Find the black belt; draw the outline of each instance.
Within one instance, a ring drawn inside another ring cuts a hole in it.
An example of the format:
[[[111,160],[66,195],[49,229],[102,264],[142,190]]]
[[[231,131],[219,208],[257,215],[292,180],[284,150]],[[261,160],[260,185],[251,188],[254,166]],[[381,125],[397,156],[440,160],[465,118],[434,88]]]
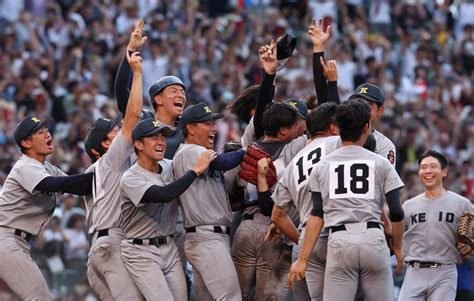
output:
[[[434,262],[423,262],[415,261],[412,261],[408,262],[408,264],[410,267],[419,268],[435,268],[441,265],[443,265],[442,264]]]
[[[167,244],[167,237],[165,236],[160,236],[158,237],[157,237],[149,239],[133,239],[132,242],[133,244],[142,245],[146,244],[151,245],[155,245],[156,247],[160,247]]]
[[[330,228],[332,233],[340,231],[345,231],[346,229],[345,225],[343,224],[344,225],[336,226]],[[376,228],[380,229],[380,227],[379,223],[373,222],[367,222],[367,228]]]
[[[27,232],[17,229],[16,228],[14,234],[26,240],[31,240],[35,238],[35,236]]]
[[[109,229],[104,229],[102,230],[98,230],[98,233],[97,238],[105,236],[109,236]]]
[[[242,214],[241,220],[253,220],[254,218],[254,214],[244,214],[243,216]]]
[[[215,233],[230,234],[230,227],[228,226],[225,227],[225,232],[223,232],[222,227],[218,226],[213,226],[213,232]],[[186,233],[195,233],[196,231],[196,227],[194,226],[195,227],[190,227],[185,229]]]

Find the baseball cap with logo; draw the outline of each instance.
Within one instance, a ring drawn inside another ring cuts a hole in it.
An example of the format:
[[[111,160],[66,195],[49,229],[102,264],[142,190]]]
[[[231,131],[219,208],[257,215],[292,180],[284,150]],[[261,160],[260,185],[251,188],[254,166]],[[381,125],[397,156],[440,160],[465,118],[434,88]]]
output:
[[[137,123],[132,132],[132,140],[134,141],[144,137],[152,136],[161,132],[165,137],[171,136],[174,132],[171,128],[165,125],[158,123],[160,122],[153,118],[148,118]]]
[[[188,106],[183,112],[180,121],[180,125],[183,129],[187,124],[198,122],[204,122],[213,119],[219,119],[225,116],[221,113],[213,113],[206,103],[199,103],[194,105]]]
[[[378,86],[369,83],[365,83],[356,88],[356,89],[355,93],[350,96],[349,99],[351,99],[357,97],[361,97],[369,101],[377,103],[380,106],[384,104],[385,97],[382,91]]]
[[[123,115],[119,112],[116,117],[112,119],[112,120],[100,117],[96,121],[89,130],[84,142],[85,149],[87,153],[91,158],[95,158],[94,154],[92,153],[92,149],[95,149],[102,156],[105,152],[105,151],[101,144],[106,138],[108,133],[121,121]]]
[[[15,129],[14,134],[15,141],[17,145],[21,147],[21,141],[27,138],[43,127],[48,127],[55,121],[51,118],[47,118],[42,120],[34,116],[30,115],[23,119],[20,123],[18,123]]]
[[[298,110],[298,114],[300,118],[305,119],[307,119],[306,118],[308,114],[308,109],[305,101],[301,99],[291,99],[286,102]]]

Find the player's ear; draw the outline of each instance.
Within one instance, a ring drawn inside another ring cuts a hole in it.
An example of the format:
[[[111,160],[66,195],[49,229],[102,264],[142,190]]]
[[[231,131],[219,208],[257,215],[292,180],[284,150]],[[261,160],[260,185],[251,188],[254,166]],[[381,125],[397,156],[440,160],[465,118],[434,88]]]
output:
[[[30,149],[31,147],[31,140],[28,136],[28,138],[22,140],[21,143],[21,147],[24,149]]]
[[[330,131],[332,135],[340,135],[339,127],[334,123],[331,123],[330,126]]]
[[[139,139],[140,140],[136,140],[133,142],[133,146],[139,151],[142,151],[143,150],[143,146],[144,146],[142,141]]]
[[[448,172],[448,167],[444,167],[446,168],[442,169],[442,176],[443,178],[447,176]]]
[[[163,105],[163,100],[161,96],[161,93],[159,93],[155,95],[153,99],[153,100],[157,106],[159,106]]]
[[[377,114],[378,116],[382,116],[384,112],[384,107],[383,105],[377,108]]]

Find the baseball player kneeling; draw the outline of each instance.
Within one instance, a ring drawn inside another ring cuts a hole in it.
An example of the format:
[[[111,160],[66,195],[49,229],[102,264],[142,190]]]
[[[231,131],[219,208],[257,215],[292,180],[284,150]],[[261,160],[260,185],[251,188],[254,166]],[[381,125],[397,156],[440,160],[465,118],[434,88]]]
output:
[[[150,118],[142,121],[137,124],[132,133],[133,144],[137,157],[137,162],[122,176],[120,184],[123,196],[121,225],[125,238],[122,242],[121,253],[124,262],[134,281],[146,300],[172,300],[183,301],[187,300],[187,288],[184,274],[176,245],[172,237],[176,230],[177,212],[177,202],[176,197],[186,190],[198,176],[204,172],[215,157],[215,153],[210,150],[203,152],[192,169],[174,182],[172,160],[163,159],[166,149],[166,137],[174,133],[171,129]]]
[[[403,206],[405,213],[405,223],[406,231],[403,236],[404,251],[406,256],[404,261],[409,264],[398,300],[454,300],[456,295],[457,277],[457,270],[455,264],[460,262],[460,251],[456,247],[458,223],[461,216],[465,211],[473,213],[472,205],[467,199],[453,192],[446,190],[443,186],[443,179],[447,174],[447,168],[448,162],[444,155],[436,151],[430,150],[423,153],[418,160],[419,166],[418,176],[424,187],[423,193],[405,202]]]

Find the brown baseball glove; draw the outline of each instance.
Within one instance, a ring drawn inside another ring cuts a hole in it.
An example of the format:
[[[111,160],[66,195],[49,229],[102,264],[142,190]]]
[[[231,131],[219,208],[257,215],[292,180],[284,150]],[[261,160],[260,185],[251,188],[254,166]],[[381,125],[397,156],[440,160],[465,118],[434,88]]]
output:
[[[249,145],[247,148],[246,154],[244,155],[242,163],[240,164],[241,168],[239,172],[239,177],[245,181],[255,185],[257,184],[258,172],[257,162],[263,158],[267,158],[272,159],[271,155],[254,145]],[[268,172],[266,177],[268,186],[271,187],[274,185],[277,179],[276,174],[276,169],[272,162],[270,162]]]
[[[457,235],[458,233],[458,242],[469,246],[469,248],[465,248],[463,249],[467,251],[466,252],[462,252],[463,254],[461,255],[465,255],[471,251],[474,247],[474,237],[473,233],[474,225],[474,214],[467,211],[465,211],[461,216],[459,219],[458,224]],[[468,249],[470,248],[471,250]]]

